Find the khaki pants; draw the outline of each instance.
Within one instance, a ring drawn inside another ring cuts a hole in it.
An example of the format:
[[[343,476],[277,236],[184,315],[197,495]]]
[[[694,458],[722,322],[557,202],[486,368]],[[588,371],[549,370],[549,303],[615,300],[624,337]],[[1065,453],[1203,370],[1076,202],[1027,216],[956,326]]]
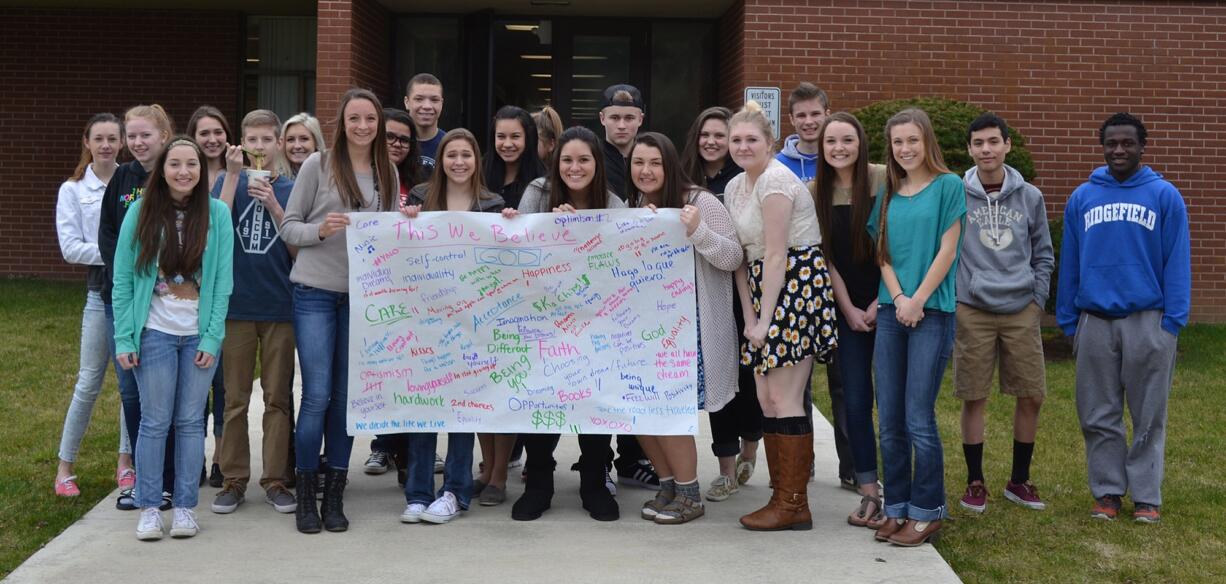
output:
[[[284,483],[291,472],[289,454],[292,426],[291,421],[292,387],[294,371],[295,340],[292,322],[272,322],[227,320],[222,352],[225,356],[223,364],[227,396],[224,415],[225,431],[220,446],[220,468],[227,481],[245,489],[250,477],[250,448],[248,430],[248,412],[252,391],[257,352],[259,356],[265,409],[262,422],[263,436],[262,448],[263,474],[259,482],[264,489],[273,483]]]

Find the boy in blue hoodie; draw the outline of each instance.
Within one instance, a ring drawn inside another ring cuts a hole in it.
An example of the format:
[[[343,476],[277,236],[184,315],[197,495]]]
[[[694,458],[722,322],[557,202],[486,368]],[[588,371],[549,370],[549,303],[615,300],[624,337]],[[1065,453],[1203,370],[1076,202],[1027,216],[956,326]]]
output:
[[[1141,162],[1148,134],[1139,118],[1119,112],[1103,122],[1099,135],[1107,165],[1099,168],[1070,196],[1065,212],[1056,319],[1066,335],[1072,336],[1076,361],[1076,402],[1086,450],[1089,482],[1095,502],[1090,516],[1112,521],[1120,512],[1122,495],[1131,492],[1136,522],[1155,523],[1160,520],[1167,404],[1174,371],[1177,336],[1188,320],[1191,287],[1190,242],[1186,207],[1179,190]],[[1126,401],[1134,428],[1131,446],[1127,443],[1123,414]]]
[[[957,322],[954,355],[955,396],[963,401],[961,423],[969,486],[960,501],[961,506],[977,513],[986,511],[987,495],[982,467],[986,405],[998,361],[1000,392],[1015,397],[1013,457],[1011,476],[1004,489],[1004,498],[1035,511],[1046,508],[1035,486],[1029,481],[1040,407],[1046,394],[1045,365],[1039,322],[1050,291],[1050,277],[1055,265],[1043,194],[1003,161],[1012,147],[1006,121],[988,112],[972,122],[967,131],[967,148],[976,165],[965,172],[967,226],[956,276]]]
[[[816,179],[817,157],[819,153],[819,131],[825,119],[830,113],[829,100],[827,94],[812,83],[802,82],[789,94],[789,103],[790,121],[797,133],[787,137],[775,158],[786,166],[807,185]]]

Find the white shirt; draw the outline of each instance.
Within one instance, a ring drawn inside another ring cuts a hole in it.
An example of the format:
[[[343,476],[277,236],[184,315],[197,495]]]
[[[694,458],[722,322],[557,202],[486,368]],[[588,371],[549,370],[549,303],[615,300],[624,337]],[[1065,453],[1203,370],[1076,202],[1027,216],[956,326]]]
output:
[[[90,265],[103,265],[97,241],[101,203],[107,186],[93,171],[91,163],[86,169],[84,177],[78,181],[66,181],[60,186],[56,210],[56,223],[58,238],[63,257],[68,263]]]

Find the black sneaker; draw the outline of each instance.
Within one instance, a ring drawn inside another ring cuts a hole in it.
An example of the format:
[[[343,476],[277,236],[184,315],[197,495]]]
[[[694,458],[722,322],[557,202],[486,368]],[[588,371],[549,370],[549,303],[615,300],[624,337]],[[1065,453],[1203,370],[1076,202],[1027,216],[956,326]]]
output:
[[[173,506],[173,494],[167,491],[163,491],[161,503],[159,507],[159,511],[165,511],[170,510]]]
[[[645,459],[640,459],[632,466],[625,470],[618,469],[618,482],[651,490],[660,490],[659,477],[654,468],[649,460]]]
[[[134,498],[134,488],[129,488],[120,490],[116,503],[117,510],[126,511],[137,509]]]
[[[209,476],[209,486],[216,488],[221,488],[224,483],[224,477],[221,472],[218,463],[212,463]]]
[[[379,451],[376,450],[371,452],[364,465],[364,473],[370,475],[380,475],[390,471],[389,456],[387,452]]]

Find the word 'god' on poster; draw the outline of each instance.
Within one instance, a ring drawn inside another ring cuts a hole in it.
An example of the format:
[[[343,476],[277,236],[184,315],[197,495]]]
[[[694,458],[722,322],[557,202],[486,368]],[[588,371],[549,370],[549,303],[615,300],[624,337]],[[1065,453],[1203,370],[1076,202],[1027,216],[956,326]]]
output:
[[[422,213],[412,220],[398,213],[353,213],[347,230],[351,303],[348,423],[349,434],[412,432],[611,433],[659,435],[693,434],[697,429],[697,340],[693,250],[676,210],[623,209],[562,214],[534,214],[505,219],[495,214],[444,212]]]

